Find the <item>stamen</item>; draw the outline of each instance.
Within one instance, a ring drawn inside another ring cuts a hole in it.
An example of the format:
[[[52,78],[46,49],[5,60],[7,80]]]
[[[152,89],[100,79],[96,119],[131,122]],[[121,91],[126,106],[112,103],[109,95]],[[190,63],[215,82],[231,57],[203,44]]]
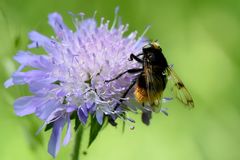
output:
[[[96,10],[93,15],[93,19],[95,19],[97,12],[97,10]]]
[[[84,19],[85,13],[81,12],[79,14],[81,18],[81,21],[85,20]]]
[[[136,121],[128,117],[124,116],[120,115],[122,114],[117,114],[117,116],[121,119],[126,122],[126,120],[132,123],[136,123],[134,122]],[[116,113],[116,112],[115,111],[115,113]]]
[[[163,106],[160,110],[160,113],[161,111],[164,115],[168,116],[168,111],[167,113],[168,108],[163,108]]]
[[[135,45],[134,46],[134,47],[138,46],[138,45],[141,41],[146,33],[150,28],[152,26],[148,25],[145,29],[141,36],[139,37]]]
[[[119,9],[119,7],[118,5],[115,9],[115,14],[113,23],[111,29],[111,31],[114,29],[117,22]]]
[[[135,123],[135,120],[134,120],[130,118],[126,117],[127,120],[133,123]]]
[[[163,103],[166,103],[174,99],[171,97],[165,97],[162,99]]]
[[[71,17],[72,15],[72,21],[76,29],[78,28],[79,22],[78,15],[73,13],[74,12],[70,12],[70,10],[68,13]]]
[[[104,17],[102,17],[101,20],[100,24],[100,28],[102,28],[104,25]]]
[[[125,28],[123,28],[121,33],[123,34],[124,33],[128,30],[129,24],[124,25],[126,26],[122,26]]]

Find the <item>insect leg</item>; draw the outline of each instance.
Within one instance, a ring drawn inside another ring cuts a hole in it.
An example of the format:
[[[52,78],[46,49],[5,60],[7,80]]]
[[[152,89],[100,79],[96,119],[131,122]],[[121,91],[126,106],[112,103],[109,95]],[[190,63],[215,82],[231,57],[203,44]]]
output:
[[[115,122],[115,118],[114,120],[110,115],[106,116],[108,117],[108,122],[113,126],[117,126],[117,123]]]
[[[133,59],[140,63],[143,63],[143,60],[139,58],[138,57],[144,54],[142,53],[141,53],[137,55],[131,54],[129,60],[130,61],[134,60]]]
[[[124,100],[123,100],[131,89],[136,83],[137,79],[134,79],[128,88],[124,93],[119,101],[121,103],[117,103],[115,107],[114,108],[115,111],[119,106]]]
[[[134,79],[128,88],[124,93],[119,101],[116,105],[113,110],[116,111],[117,109],[124,100],[122,99],[125,98],[128,93],[131,89],[136,83],[137,79]],[[108,116],[108,122],[113,126],[117,126],[117,124],[114,119],[110,116]]]
[[[143,111],[142,110],[142,114],[141,118],[143,123],[147,125],[151,124],[150,123],[150,119],[152,118],[152,112],[147,110]]]
[[[106,83],[116,80],[125,74],[128,73],[132,74],[141,72],[142,71],[144,70],[141,68],[132,68],[134,69],[130,69],[126,71],[121,73],[117,76],[114,78],[109,80],[105,80]]]

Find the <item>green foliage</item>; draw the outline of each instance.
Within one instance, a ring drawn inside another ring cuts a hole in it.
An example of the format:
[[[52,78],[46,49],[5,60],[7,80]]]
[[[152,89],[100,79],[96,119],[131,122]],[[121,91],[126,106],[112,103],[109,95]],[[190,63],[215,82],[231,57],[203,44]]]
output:
[[[45,132],[51,130],[53,127],[53,123],[48,123],[50,124],[47,124],[44,130]]]
[[[77,130],[79,127],[81,123],[78,117],[76,111],[73,115],[74,118],[75,116],[74,120],[75,122],[74,131],[78,131]]]
[[[100,131],[103,125],[100,125],[97,121],[97,120],[95,116],[91,116],[91,122],[90,129],[89,140],[88,147],[90,147],[92,143],[93,143]]]

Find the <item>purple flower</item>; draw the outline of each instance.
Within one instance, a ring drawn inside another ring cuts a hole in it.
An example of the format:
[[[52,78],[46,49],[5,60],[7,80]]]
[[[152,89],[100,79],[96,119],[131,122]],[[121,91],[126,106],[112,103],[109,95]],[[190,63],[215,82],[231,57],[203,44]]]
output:
[[[95,115],[99,124],[102,124],[104,115],[112,116],[115,120],[124,110],[114,108],[119,101],[123,92],[129,85],[135,76],[128,74],[117,80],[107,84],[104,81],[111,78],[128,69],[139,67],[139,64],[135,62],[129,62],[128,59],[131,53],[139,53],[144,45],[142,36],[136,38],[138,32],[133,32],[125,36],[124,35],[128,28],[128,25],[120,25],[116,28],[117,14],[111,28],[108,20],[101,19],[99,26],[94,18],[83,19],[83,14],[79,14],[80,19],[73,15],[76,32],[69,29],[64,23],[61,16],[57,13],[53,13],[49,15],[49,23],[57,36],[49,38],[35,31],[29,32],[29,37],[32,42],[28,48],[43,48],[47,54],[39,55],[33,53],[29,51],[19,51],[14,58],[20,65],[17,71],[13,73],[10,79],[5,82],[5,87],[9,87],[15,85],[28,85],[32,95],[18,98],[14,104],[15,113],[19,116],[24,116],[30,114],[34,114],[44,121],[44,127],[49,124],[53,125],[51,137],[49,143],[48,150],[51,155],[55,157],[60,148],[62,131],[66,123],[67,131],[63,142],[64,146],[68,143],[71,137],[71,123],[70,116],[77,112],[78,117],[82,124],[86,124],[89,115]],[[31,70],[23,71],[25,67],[31,68]],[[132,97],[132,90],[127,96]]]

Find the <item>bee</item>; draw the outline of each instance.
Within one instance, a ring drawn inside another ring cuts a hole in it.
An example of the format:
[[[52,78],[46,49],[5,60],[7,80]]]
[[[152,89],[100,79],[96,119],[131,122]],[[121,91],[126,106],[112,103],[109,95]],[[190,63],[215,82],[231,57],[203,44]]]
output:
[[[172,81],[172,89],[174,96],[188,108],[194,108],[194,103],[192,97],[180,78],[178,76],[173,69],[168,63],[160,47],[159,43],[155,42],[151,42],[142,48],[142,52],[136,55],[132,53],[129,58],[129,62],[134,60],[141,64],[142,64],[141,68],[133,68],[121,73],[114,78],[110,80],[106,80],[105,82],[110,82],[118,79],[125,74],[137,74],[136,78],[132,82],[123,94],[121,98],[115,108],[119,107],[123,101],[122,99],[126,97],[130,90],[134,87],[134,94],[136,101],[142,104],[144,109],[146,106],[150,106],[150,107],[151,111],[147,110],[142,112],[142,119],[145,124],[149,124],[149,120],[151,117],[151,112],[152,111],[157,112],[161,110],[161,103],[162,97],[168,81]]]

